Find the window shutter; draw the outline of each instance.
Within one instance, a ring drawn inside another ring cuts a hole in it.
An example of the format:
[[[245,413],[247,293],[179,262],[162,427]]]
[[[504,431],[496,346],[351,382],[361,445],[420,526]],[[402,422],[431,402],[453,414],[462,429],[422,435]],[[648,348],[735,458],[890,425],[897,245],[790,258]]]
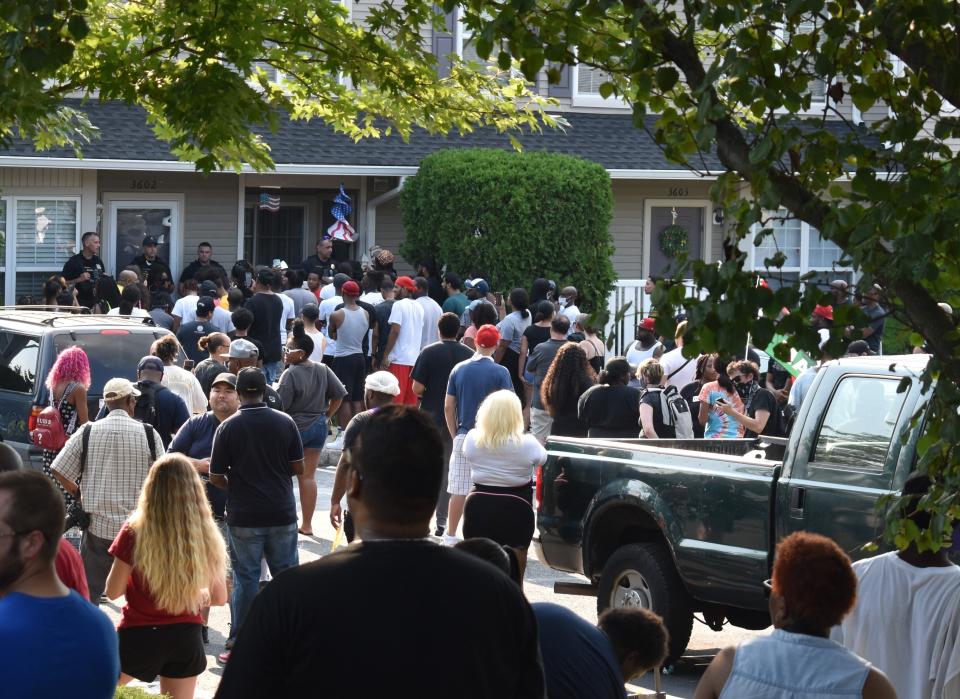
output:
[[[456,48],[454,44],[455,39],[456,19],[455,11],[445,14],[445,28],[441,30],[434,29],[432,45],[432,51],[438,62],[437,72],[440,78],[449,76],[451,65],[449,55],[455,53]],[[434,6],[435,13],[442,13],[442,8]]]
[[[548,84],[548,96],[558,98],[572,98],[571,85],[571,66],[567,65],[562,65],[561,70],[560,81],[556,84]]]

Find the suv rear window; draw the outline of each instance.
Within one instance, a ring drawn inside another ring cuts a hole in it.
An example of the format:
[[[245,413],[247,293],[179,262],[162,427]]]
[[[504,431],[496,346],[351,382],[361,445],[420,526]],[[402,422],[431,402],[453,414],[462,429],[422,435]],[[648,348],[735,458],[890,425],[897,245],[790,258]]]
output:
[[[35,385],[39,352],[39,342],[37,337],[5,331],[0,331],[0,389],[23,393],[33,393]]]
[[[135,381],[139,360],[150,353],[150,347],[156,338],[153,332],[106,331],[92,333],[75,331],[73,337],[69,334],[58,334],[53,338],[57,354],[66,348],[75,345],[81,347],[87,354],[91,369],[91,394],[101,395],[104,384],[111,378],[122,377]]]

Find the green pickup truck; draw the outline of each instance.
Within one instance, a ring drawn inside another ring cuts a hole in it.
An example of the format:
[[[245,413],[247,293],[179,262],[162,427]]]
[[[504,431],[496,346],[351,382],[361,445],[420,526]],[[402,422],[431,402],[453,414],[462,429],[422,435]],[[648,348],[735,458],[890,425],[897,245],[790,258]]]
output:
[[[929,359],[924,355],[842,359],[821,367],[808,392],[788,439],[674,440],[552,438],[547,442],[548,460],[538,471],[538,547],[541,560],[555,569],[583,574],[590,583],[556,583],[556,592],[597,595],[598,612],[609,607],[642,606],[662,614],[671,634],[670,658],[679,658],[689,641],[694,614],[698,613],[716,631],[725,623],[749,629],[764,629],[770,624],[762,582],[770,576],[775,543],[793,531],[806,530],[830,536],[855,559],[869,555],[860,547],[882,536],[883,522],[875,507],[879,496],[901,488],[914,464],[918,430],[911,428],[911,418],[927,399],[918,379]],[[903,377],[911,378],[907,391],[897,391]]]

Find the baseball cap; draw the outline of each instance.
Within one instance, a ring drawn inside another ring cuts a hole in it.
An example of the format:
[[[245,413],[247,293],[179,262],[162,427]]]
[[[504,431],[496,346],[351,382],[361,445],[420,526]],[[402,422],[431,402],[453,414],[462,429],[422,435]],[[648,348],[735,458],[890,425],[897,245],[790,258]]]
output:
[[[476,333],[475,340],[477,346],[485,348],[495,347],[500,340],[500,333],[496,326],[488,324],[480,327]]]
[[[251,341],[241,338],[232,341],[227,352],[221,354],[222,357],[241,359],[258,358],[259,354],[257,347]]]
[[[398,380],[393,374],[387,371],[378,371],[370,374],[366,377],[364,386],[366,390],[396,396],[400,394],[400,388]]]
[[[105,400],[116,400],[131,395],[136,397],[140,395],[140,391],[128,380],[124,378],[113,378],[105,383],[103,396]]]
[[[164,370],[164,364],[158,357],[151,355],[143,357],[139,362],[137,369],[138,373],[144,370],[163,372]]]
[[[205,316],[213,312],[215,305],[213,298],[204,295],[199,298],[196,307],[196,315],[200,316],[201,315]]]
[[[334,275],[332,282],[334,289],[340,288],[342,290],[343,285],[350,281],[350,276],[346,274],[341,272]]]
[[[199,289],[202,295],[210,296],[212,297],[216,295],[217,289],[217,285],[214,281],[210,280],[205,280],[200,284]]]
[[[236,390],[237,386],[237,378],[235,375],[228,372],[220,372],[211,384],[211,387],[220,384],[226,383]]]
[[[851,342],[847,348],[846,353],[852,355],[863,355],[871,353],[869,346],[865,340],[856,340]]]
[[[415,291],[417,287],[414,281],[411,277],[407,276],[401,276],[396,279],[395,284],[397,286],[399,286],[409,291]]]
[[[360,288],[356,281],[350,280],[342,284],[341,291],[342,295],[351,296],[360,296]]]
[[[845,280],[837,279],[830,282],[829,285],[831,287],[838,290],[844,290],[848,289],[848,284]]]
[[[238,393],[250,395],[253,394],[263,394],[266,390],[266,380],[264,374],[259,368],[253,367],[242,368],[237,376],[236,387]]]
[[[315,321],[319,319],[319,308],[317,304],[313,303],[309,303],[304,305],[301,311],[301,316],[310,321]]]
[[[641,329],[653,332],[655,331],[655,319],[649,316],[642,319],[638,326]]]
[[[151,246],[157,246],[159,241],[153,236],[146,236],[143,240],[142,247]]]
[[[831,305],[817,305],[813,311],[813,315],[820,317],[824,319],[832,321],[833,319],[833,309]]]
[[[469,289],[474,288],[484,294],[489,293],[490,289],[489,285],[484,279],[480,278],[476,278],[465,282],[465,287]]]

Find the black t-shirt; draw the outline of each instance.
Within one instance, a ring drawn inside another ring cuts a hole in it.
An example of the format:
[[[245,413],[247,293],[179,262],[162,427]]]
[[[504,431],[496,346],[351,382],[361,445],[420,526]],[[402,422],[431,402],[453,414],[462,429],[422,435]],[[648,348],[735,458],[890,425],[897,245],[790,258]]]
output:
[[[442,434],[448,434],[444,413],[444,404],[449,376],[455,365],[472,357],[474,351],[454,340],[446,340],[429,345],[422,350],[412,371],[411,378],[426,386],[420,406],[422,410],[432,415]]]
[[[378,362],[382,360],[382,356],[387,344],[389,338],[390,330],[389,319],[392,307],[395,303],[395,299],[388,299],[375,306],[375,314],[378,331],[378,346],[376,349],[376,358]]]
[[[490,564],[456,550],[426,541],[374,541],[357,543],[321,559],[280,573],[256,598],[241,628],[217,693],[219,699],[255,697],[304,697],[317,695],[319,685],[328,697],[358,697],[393,696],[435,698],[544,698],[545,688],[534,614],[518,586]],[[429,652],[453,625],[456,629],[456,650],[434,662]],[[391,594],[383,594],[384,577],[389,576]],[[364,647],[372,653],[364,660]]]
[[[158,256],[154,258],[152,262],[146,259],[145,255],[142,254],[132,259],[131,264],[139,267],[145,277],[149,273],[157,274],[165,271],[172,280],[172,273],[167,263]]]
[[[373,416],[377,412],[378,408],[374,408],[356,414],[348,423],[344,431],[343,446],[344,450],[350,449],[356,442],[363,427]]]
[[[692,381],[681,388],[679,392],[681,396],[685,399],[690,408],[692,421],[693,432],[695,438],[703,438],[704,431],[704,427],[699,421],[699,393],[703,383],[699,381]]]
[[[227,372],[226,366],[222,363],[218,362],[211,358],[207,357],[199,362],[194,368],[193,373],[198,380],[205,396],[209,397],[210,388],[213,382],[219,374]]]
[[[248,331],[249,338],[258,340],[263,348],[262,358],[265,363],[281,361],[282,355],[280,337],[280,325],[283,312],[283,302],[276,294],[256,293],[243,305],[254,314],[254,320]]]
[[[264,403],[241,406],[239,412],[219,426],[215,435],[210,460],[210,473],[226,475],[228,479],[227,521],[231,526],[248,527],[267,527],[288,525],[297,521],[290,463],[303,459],[303,449],[300,434],[292,418],[281,412],[271,409]]]
[[[551,436],[587,437],[587,428],[584,422],[578,417],[578,409],[579,399],[585,391],[591,387],[593,383],[585,383],[578,388],[565,405],[554,406],[555,410],[551,427]]]
[[[198,364],[210,355],[204,350],[201,350],[198,345],[198,341],[203,337],[219,330],[208,321],[195,320],[191,322],[181,325],[176,334],[177,338],[188,357]]]
[[[183,284],[186,280],[195,278],[195,276],[200,270],[212,268],[217,269],[222,276],[226,279],[226,271],[219,263],[211,259],[206,266],[202,264],[197,260],[193,260],[183,271],[178,282]]]
[[[636,438],[639,434],[639,414],[640,392],[637,388],[627,385],[598,385],[590,388],[581,397],[579,403],[579,415],[581,420],[587,427],[589,437],[609,437]]]
[[[105,272],[105,268],[101,259],[95,255],[88,260],[81,252],[69,257],[62,270],[62,276],[68,281],[78,278],[86,271],[90,276],[90,280],[75,283],[78,303],[89,308],[93,306],[96,301],[95,294],[95,284]]]
[[[645,392],[641,394],[640,400],[641,404],[645,404],[651,406],[653,410],[653,417],[654,429],[658,438],[665,439],[671,439],[675,438],[676,432],[674,426],[665,424],[663,418],[663,411],[664,407],[661,401],[661,396],[662,390],[648,388]]]
[[[550,326],[543,327],[535,324],[531,324],[524,330],[523,335],[527,340],[528,352],[532,352],[537,345],[550,339]]]
[[[305,277],[311,272],[317,270],[319,271],[322,279],[332,280],[336,273],[336,262],[332,257],[323,262],[317,255],[312,255],[302,262],[302,267]]]
[[[765,426],[761,433],[762,435],[771,436],[780,436],[778,413],[778,409],[775,397],[772,392],[764,388],[758,388],[752,399],[745,406],[745,410],[748,417],[755,418],[757,410],[763,410],[768,411],[769,417]],[[755,437],[759,435],[745,428],[744,437]]]

